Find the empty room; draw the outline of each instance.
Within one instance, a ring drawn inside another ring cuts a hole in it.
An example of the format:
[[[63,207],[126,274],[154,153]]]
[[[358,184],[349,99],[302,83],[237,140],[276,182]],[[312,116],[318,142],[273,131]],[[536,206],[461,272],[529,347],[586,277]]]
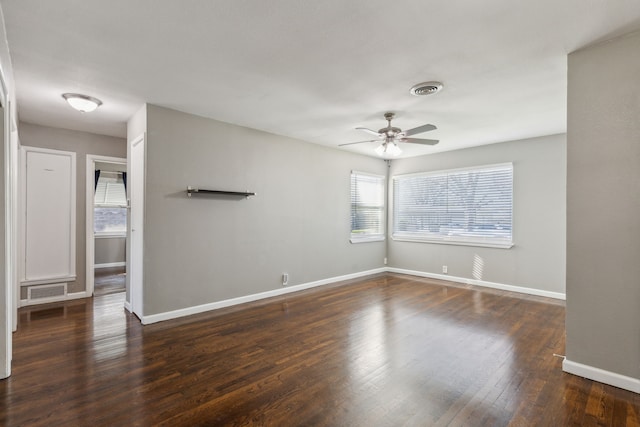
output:
[[[590,426],[640,426],[640,3],[623,0],[444,2],[425,0],[377,1],[151,1],[0,0],[0,106],[3,140],[0,323],[0,422],[4,426]]]

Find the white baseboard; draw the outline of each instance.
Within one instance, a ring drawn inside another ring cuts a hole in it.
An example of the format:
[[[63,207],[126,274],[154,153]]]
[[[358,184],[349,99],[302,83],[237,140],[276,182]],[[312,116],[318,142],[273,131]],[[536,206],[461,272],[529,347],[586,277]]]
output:
[[[386,272],[397,273],[444,280],[497,289],[565,300],[565,294],[561,293],[497,283],[465,278],[390,267],[385,267],[334,277],[278,289],[200,305],[166,312],[143,316],[141,320],[144,325],[182,317],[217,309],[250,302],[303,290],[336,282]]]
[[[124,267],[126,266],[126,262],[115,262],[111,263],[106,263],[98,264],[94,264],[94,269],[108,268],[119,267]]]
[[[200,313],[231,306],[263,299],[299,291],[336,282],[386,272],[387,268],[376,269],[329,278],[297,285],[281,288],[259,293],[200,305],[156,314],[143,316],[141,320],[145,325]]]
[[[57,297],[44,298],[34,301],[30,301],[25,299],[20,301],[20,307],[39,305],[54,302],[73,300],[77,299],[86,298],[89,296],[85,290],[81,292],[69,293],[65,295]]]
[[[127,310],[130,314],[132,311],[131,306],[129,302],[125,300],[124,305],[125,310]]]
[[[386,270],[387,272],[411,275],[416,276],[437,279],[478,286],[527,294],[546,297],[563,300],[566,300],[566,294],[562,293],[542,290],[531,288],[517,286],[498,283],[472,279],[440,274],[429,273],[425,272],[388,267]]]
[[[562,366],[564,372],[565,372],[610,385],[636,393],[640,393],[640,379],[630,377],[572,361],[565,359]]]

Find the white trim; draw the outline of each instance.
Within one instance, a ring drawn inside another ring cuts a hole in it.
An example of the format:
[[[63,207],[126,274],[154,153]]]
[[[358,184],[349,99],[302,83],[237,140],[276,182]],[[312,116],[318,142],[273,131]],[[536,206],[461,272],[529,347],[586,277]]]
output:
[[[76,152],[28,146],[20,146],[21,167],[20,176],[21,185],[20,218],[26,218],[27,190],[27,173],[26,168],[27,156],[28,152],[49,154],[59,156],[66,156],[70,157],[70,210],[69,221],[70,225],[69,242],[69,261],[68,270],[69,276],[76,276],[76,232],[77,226],[76,222],[77,200],[77,182],[76,175],[77,171]],[[20,280],[21,284],[33,280],[26,277],[27,230],[25,221],[22,221],[21,232],[21,239],[23,243],[21,248],[20,259],[21,271]]]
[[[355,174],[368,176],[377,178],[381,178],[385,179],[387,177],[384,175],[377,174],[366,172],[364,172],[356,170],[351,170],[351,174]]]
[[[94,264],[94,269],[110,268],[117,267],[124,267],[126,266],[126,262],[122,261],[124,262],[116,262],[108,263]]]
[[[566,300],[566,294],[562,293],[531,288],[498,283],[453,276],[441,274],[437,274],[418,271],[389,267],[385,270],[388,272],[411,275],[416,276],[443,280],[466,284],[502,290],[527,294],[552,298],[562,300]]]
[[[437,244],[454,245],[462,246],[483,247],[503,249],[509,249],[514,246],[514,242],[495,242],[485,241],[487,242],[468,240],[454,240],[458,236],[444,236],[440,238],[432,237],[405,236],[392,234],[391,237],[394,241],[406,242],[425,243]]]
[[[361,272],[349,274],[268,291],[200,305],[151,315],[142,316],[141,321],[145,325],[178,318],[209,311],[277,296],[337,282],[386,272],[404,274],[422,277],[445,280],[460,283],[532,295],[547,297],[562,300],[566,300],[566,295],[562,293],[484,281],[431,273],[388,267],[384,267]],[[125,301],[125,308],[131,312],[129,304]]]
[[[4,185],[3,194],[4,226],[4,257],[1,261],[4,265],[4,274],[0,288],[3,292],[4,306],[0,309],[5,323],[5,328],[0,333],[4,344],[0,352],[0,378],[10,377],[11,372],[12,350],[12,331],[17,329],[17,304],[15,303],[18,278],[17,236],[18,232],[17,223],[17,212],[18,200],[17,191],[18,165],[16,161],[18,157],[14,157],[15,146],[12,140],[12,119],[10,97],[6,82],[5,70],[0,68],[0,102],[4,110],[2,139],[3,149],[3,165]]]
[[[636,393],[640,393],[640,379],[635,378],[623,375],[591,366],[564,359],[562,366],[563,371],[568,373],[586,378],[591,380],[610,385]]]
[[[129,313],[133,313],[132,312],[131,306],[129,302],[125,301],[124,304],[124,306],[125,310],[129,312]]]
[[[45,298],[35,301],[31,301],[24,299],[20,301],[20,307],[30,306],[44,304],[48,303],[72,300],[84,298],[88,298],[89,296],[85,290],[81,292],[69,293],[64,296],[57,297]]]
[[[13,269],[12,289],[13,297],[11,303],[13,307],[13,331],[17,331],[19,299],[20,299],[19,290],[20,266],[21,241],[20,236],[21,224],[23,219],[19,216],[20,208],[20,200],[19,191],[20,185],[19,181],[20,167],[20,146],[14,117],[12,115],[11,132],[12,156],[11,163],[15,166],[12,172],[13,182],[11,199],[13,220],[11,229],[13,234],[12,239],[13,252],[11,265]]]
[[[86,189],[85,202],[85,214],[86,222],[85,234],[86,244],[85,261],[86,269],[85,288],[88,295],[93,295],[95,286],[94,276],[95,246],[95,238],[103,238],[112,237],[112,235],[104,235],[94,234],[94,202],[95,180],[95,166],[96,162],[117,164],[120,165],[127,165],[127,158],[112,157],[92,154],[87,154],[86,159],[86,180],[85,185]],[[126,234],[117,237],[126,238]]]
[[[191,315],[245,303],[295,292],[315,287],[337,282],[385,272],[385,267],[361,272],[349,274],[297,285],[234,298],[190,307],[151,315],[142,316],[141,321],[144,325]]]
[[[126,284],[127,294],[131,308],[131,312],[141,319],[143,318],[144,288],[144,237],[146,198],[145,200],[146,186],[146,154],[147,150],[146,131],[127,143],[128,162],[127,167],[129,192],[128,197],[127,239],[126,244],[127,269]],[[141,224],[136,224],[136,237],[133,237],[133,217],[139,211],[142,218]],[[137,178],[140,178],[141,194],[136,194],[137,200],[132,201],[132,196],[135,192]],[[141,144],[142,153],[134,156],[134,148]],[[139,160],[141,164],[133,164],[134,159]],[[133,246],[134,241],[137,247]],[[140,253],[138,258],[138,249]]]
[[[75,274],[70,276],[63,276],[50,278],[38,279],[29,280],[21,281],[20,284],[21,287],[37,285],[54,283],[69,282],[73,282],[78,278]]]
[[[360,236],[351,234],[350,243],[356,244],[361,243],[371,242],[384,241],[386,240],[384,235],[381,234],[377,235],[366,235]]]
[[[95,239],[105,239],[122,238],[126,238],[126,232],[122,233],[117,233],[102,232],[98,233],[94,234]]]

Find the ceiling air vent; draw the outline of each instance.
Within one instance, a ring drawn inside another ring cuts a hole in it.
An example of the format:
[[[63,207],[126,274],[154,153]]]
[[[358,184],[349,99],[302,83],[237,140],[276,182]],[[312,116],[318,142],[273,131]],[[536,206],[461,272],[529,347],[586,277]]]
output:
[[[436,93],[440,91],[443,87],[443,83],[437,82],[432,81],[430,82],[426,82],[415,85],[411,88],[410,93],[417,96],[422,96],[431,95]]]

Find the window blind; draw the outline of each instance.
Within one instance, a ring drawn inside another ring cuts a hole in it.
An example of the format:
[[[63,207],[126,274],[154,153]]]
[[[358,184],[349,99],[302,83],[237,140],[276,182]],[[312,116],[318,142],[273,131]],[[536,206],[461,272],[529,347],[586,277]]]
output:
[[[513,195],[513,164],[503,164],[464,169],[398,176],[393,178],[393,239],[502,247],[509,247],[513,246],[512,225]]]
[[[384,198],[385,177],[355,171],[351,173],[351,242],[359,242],[380,240],[384,240],[384,222],[385,218],[384,211],[385,209]]]
[[[94,203],[97,206],[126,206],[126,192],[121,173],[116,172],[102,171],[98,180],[95,192]]]
[[[94,200],[94,231],[96,235],[125,235],[127,222],[126,193],[122,173],[109,171],[101,171],[95,191]]]

